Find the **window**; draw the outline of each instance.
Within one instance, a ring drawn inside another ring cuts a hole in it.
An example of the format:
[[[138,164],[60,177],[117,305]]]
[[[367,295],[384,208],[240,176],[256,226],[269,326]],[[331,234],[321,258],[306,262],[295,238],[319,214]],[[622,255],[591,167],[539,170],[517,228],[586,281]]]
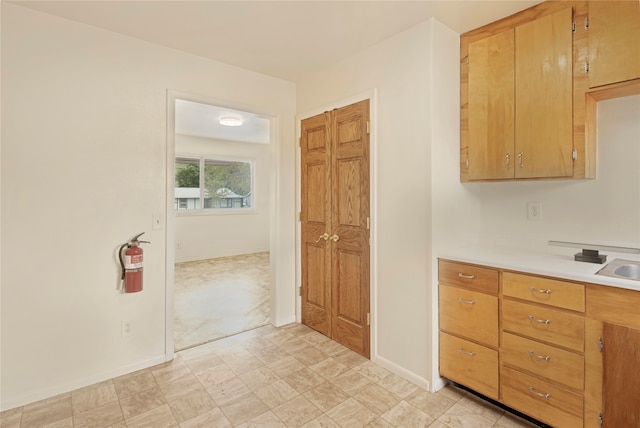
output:
[[[175,168],[175,185],[174,208],[179,211],[212,211],[229,209],[250,210],[253,206],[253,161],[240,161],[201,157],[176,157]]]

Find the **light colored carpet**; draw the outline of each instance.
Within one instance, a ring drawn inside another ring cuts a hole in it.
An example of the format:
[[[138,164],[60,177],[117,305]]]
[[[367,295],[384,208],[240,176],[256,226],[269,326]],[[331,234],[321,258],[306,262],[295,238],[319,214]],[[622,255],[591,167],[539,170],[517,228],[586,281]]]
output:
[[[189,262],[177,263],[175,267],[175,277],[174,308],[175,314],[174,335],[175,349],[178,351],[265,325],[269,323],[269,305],[270,283],[269,252],[251,254]]]

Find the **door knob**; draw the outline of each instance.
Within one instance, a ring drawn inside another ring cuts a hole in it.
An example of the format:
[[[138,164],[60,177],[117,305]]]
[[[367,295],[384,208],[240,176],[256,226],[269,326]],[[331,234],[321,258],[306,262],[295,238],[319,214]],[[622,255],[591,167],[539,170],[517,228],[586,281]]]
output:
[[[322,239],[326,240],[325,241],[329,239],[330,238],[328,233],[325,232],[322,236],[321,234],[320,237],[314,242],[317,243]]]
[[[339,240],[339,236],[335,234],[329,238],[331,239],[335,242],[337,242]]]

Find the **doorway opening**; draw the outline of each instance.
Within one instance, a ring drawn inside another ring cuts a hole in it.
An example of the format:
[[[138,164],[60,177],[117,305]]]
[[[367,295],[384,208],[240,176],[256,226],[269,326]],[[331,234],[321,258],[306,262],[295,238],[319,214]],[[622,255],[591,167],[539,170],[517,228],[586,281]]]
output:
[[[269,324],[271,311],[270,218],[272,199],[271,192],[272,118],[255,113],[225,107],[186,96],[170,96],[169,101],[174,117],[168,160],[168,196],[170,200],[167,226],[167,277],[173,280],[172,293],[167,292],[167,314],[171,313],[172,326],[167,328],[167,345],[178,351]]]

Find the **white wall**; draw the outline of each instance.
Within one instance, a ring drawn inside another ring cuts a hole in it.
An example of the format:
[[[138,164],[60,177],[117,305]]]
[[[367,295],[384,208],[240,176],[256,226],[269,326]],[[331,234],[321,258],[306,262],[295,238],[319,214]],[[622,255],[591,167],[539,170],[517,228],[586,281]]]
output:
[[[10,408],[163,361],[173,350],[165,350],[165,256],[167,250],[165,230],[151,230],[152,213],[166,215],[167,89],[225,101],[228,105],[272,114],[278,118],[276,164],[278,168],[277,206],[272,239],[279,258],[275,263],[279,286],[274,292],[280,311],[271,321],[277,324],[294,319],[294,145],[295,85],[286,82],[3,2],[2,7],[2,208],[1,329],[2,339],[1,370],[2,409]],[[145,290],[138,294],[124,295],[117,291],[119,270],[114,254],[120,244],[143,230],[151,244],[145,246]],[[121,320],[133,320],[134,336],[121,339]]]
[[[227,159],[254,161],[254,211],[243,213],[218,213],[200,214],[176,213],[175,224],[176,261],[180,262],[260,252],[269,250],[270,151],[270,145],[217,140],[177,134],[175,141],[175,154],[214,156]]]
[[[431,163],[433,87],[432,74],[439,61],[431,52],[439,42],[433,37],[434,27],[441,25],[431,20],[413,27],[331,67],[309,75],[298,83],[298,112],[305,112],[375,88],[377,92],[377,165],[373,166],[372,172],[377,172],[377,206],[372,208],[375,241],[378,257],[373,262],[374,275],[377,279],[377,307],[372,308],[373,318],[377,332],[377,347],[372,354],[372,359],[398,373],[426,387],[430,379],[432,312],[431,273]],[[457,83],[457,76],[447,77]],[[452,42],[450,37],[442,46]]]

